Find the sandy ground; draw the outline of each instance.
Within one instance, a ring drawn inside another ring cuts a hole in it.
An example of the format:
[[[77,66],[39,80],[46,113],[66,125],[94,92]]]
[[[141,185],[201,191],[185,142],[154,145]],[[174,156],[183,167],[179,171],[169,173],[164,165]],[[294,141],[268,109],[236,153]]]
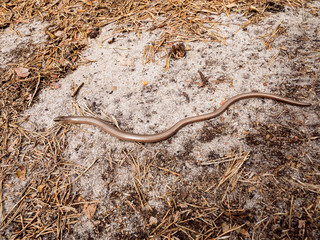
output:
[[[218,118],[188,125],[168,140],[151,144],[140,144],[121,141],[92,126],[84,125],[73,125],[66,137],[67,145],[64,157],[67,161],[85,168],[94,163],[88,171],[73,184],[73,191],[78,192],[83,198],[100,202],[91,221],[84,215],[65,236],[66,239],[144,239],[160,223],[173,202],[177,204],[206,202],[208,207],[227,203],[237,209],[244,209],[250,212],[248,232],[252,238],[282,237],[285,224],[275,221],[275,216],[289,215],[291,198],[297,211],[292,214],[292,225],[298,229],[299,220],[305,220],[309,239],[320,234],[320,224],[311,221],[301,209],[313,198],[314,208],[320,210],[320,191],[302,192],[293,182],[308,182],[307,171],[320,166],[319,127],[319,115],[320,85],[319,80],[320,58],[319,53],[320,19],[304,10],[286,8],[284,12],[275,13],[261,22],[238,30],[248,20],[240,15],[214,16],[214,20],[223,23],[216,31],[225,37],[225,44],[217,43],[185,42],[186,47],[190,48],[185,57],[177,60],[171,59],[169,71],[164,69],[165,61],[158,56],[155,62],[145,64],[142,57],[143,49],[161,34],[161,30],[140,33],[119,33],[114,35],[112,31],[115,26],[110,25],[103,28],[99,37],[90,41],[90,47],[83,52],[83,60],[88,62],[62,80],[53,88],[45,90],[39,95],[38,100],[24,115],[29,121],[22,126],[31,131],[43,131],[54,125],[53,118],[60,115],[76,115],[74,101],[101,118],[118,123],[121,129],[132,132],[150,134],[167,129],[182,118],[204,114],[216,109],[228,98],[244,92],[258,91],[272,93],[312,103],[312,107],[298,107],[264,99],[250,99],[237,102]],[[8,30],[1,37],[1,64],[8,64],[11,60],[5,53],[26,43],[38,44],[42,41],[44,25],[35,22],[21,28],[23,39]],[[229,165],[212,161],[229,155],[236,156],[248,153],[240,167],[235,187],[226,182],[219,186],[219,179],[224,176]],[[269,37],[264,35],[272,32],[279,24],[285,31],[266,49],[265,42]],[[145,201],[140,204],[135,184],[137,178]],[[8,197],[4,205],[7,212],[14,204],[14,198]],[[273,188],[292,189],[280,198]],[[75,99],[71,97],[73,85],[77,86],[83,84]],[[12,183],[22,186],[32,178],[31,173],[24,182],[11,179]],[[202,81],[198,71],[202,72],[209,82],[201,87]],[[232,232],[228,235],[233,239],[246,234]],[[176,234],[177,239],[191,239],[182,233]],[[261,221],[267,223],[265,228],[254,228]],[[106,41],[112,37],[116,40],[111,43]],[[312,3],[320,7],[319,2]]]

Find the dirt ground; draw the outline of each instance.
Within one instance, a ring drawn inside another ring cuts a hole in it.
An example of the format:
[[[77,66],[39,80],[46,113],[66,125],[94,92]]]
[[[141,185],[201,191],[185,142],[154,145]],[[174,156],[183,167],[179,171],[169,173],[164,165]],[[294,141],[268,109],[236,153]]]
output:
[[[320,229],[320,34],[319,0],[308,4],[313,8],[293,8],[285,5],[274,9],[261,21],[245,26],[249,17],[236,13],[205,16],[218,25],[211,31],[221,36],[220,41],[176,41],[169,44],[185,49],[185,56],[166,58],[169,48],[156,53],[154,60],[147,63],[143,55],[149,47],[153,47],[163,32],[162,28],[152,29],[152,22],[146,22],[144,32],[114,32],[118,25],[112,23],[102,27],[96,37],[88,40],[88,46],[81,51],[81,65],[44,89],[30,96],[30,107],[21,113],[17,121],[18,131],[27,136],[20,148],[18,157],[6,162],[2,160],[2,169],[10,165],[5,178],[1,178],[1,219],[0,232],[2,239],[54,238],[67,239],[319,239]],[[187,125],[170,139],[156,143],[142,144],[122,141],[93,126],[56,124],[52,119],[62,115],[86,115],[99,117],[129,132],[151,134],[165,130],[181,119],[211,112],[236,94],[253,91],[272,93],[312,104],[308,107],[293,106],[272,100],[258,98],[241,100],[232,105],[226,112],[214,119]],[[11,63],[34,55],[34,49],[47,41],[48,24],[37,19],[11,28],[3,28],[0,39],[0,55],[1,71],[7,71]],[[18,142],[11,142],[6,148],[13,148]],[[24,74],[14,65],[15,74]],[[7,122],[2,118],[2,127]],[[175,44],[183,42],[184,46]]]

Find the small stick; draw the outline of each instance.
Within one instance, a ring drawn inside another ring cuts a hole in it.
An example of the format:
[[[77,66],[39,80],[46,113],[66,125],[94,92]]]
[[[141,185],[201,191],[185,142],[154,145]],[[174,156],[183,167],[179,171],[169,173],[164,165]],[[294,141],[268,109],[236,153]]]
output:
[[[74,97],[76,96],[80,89],[84,84],[83,82],[77,87],[76,88],[73,92],[71,96]]]
[[[38,77],[38,81],[36,87],[36,88],[28,104],[28,106],[29,108],[38,90],[41,78],[40,79],[40,74]]]

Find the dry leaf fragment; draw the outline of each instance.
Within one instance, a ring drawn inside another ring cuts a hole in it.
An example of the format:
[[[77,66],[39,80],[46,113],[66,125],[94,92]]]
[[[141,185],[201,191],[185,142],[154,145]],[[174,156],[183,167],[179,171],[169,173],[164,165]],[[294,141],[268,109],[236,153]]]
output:
[[[183,208],[184,209],[188,207],[188,204],[184,202],[180,204],[179,203],[179,207]]]
[[[69,212],[78,213],[76,209],[74,207],[68,206],[63,206],[60,208],[66,212]]]
[[[304,220],[299,220],[298,223],[298,228],[301,229],[301,228],[305,228],[305,225],[306,221]]]
[[[21,180],[24,181],[26,178],[26,168],[25,166],[21,166],[20,168],[21,169],[16,172],[16,176]]]
[[[242,228],[240,228],[238,232],[245,236],[246,238],[250,238],[250,235],[248,231]]]
[[[16,73],[19,77],[26,77],[30,74],[29,69],[21,67],[17,67],[14,69]]]
[[[256,188],[257,187],[253,186],[248,188],[248,192],[250,193],[256,190]]]
[[[8,152],[12,153],[13,152],[15,151],[16,147],[17,143],[18,145],[19,140],[17,137],[8,148]]]
[[[56,82],[57,83],[51,83],[50,85],[51,89],[59,89],[61,86],[61,84]]]
[[[156,218],[152,216],[151,216],[149,220],[149,224],[152,225],[156,225],[158,222],[157,218]]]
[[[88,219],[91,219],[95,213],[98,203],[88,204],[87,202],[84,206],[84,207],[83,211]]]
[[[37,190],[40,192],[42,192],[44,188],[46,185],[44,184],[37,186]]]
[[[222,226],[222,232],[224,233],[229,231],[230,229],[229,223],[228,225],[226,222],[223,222],[221,226]]]
[[[188,45],[186,46],[185,47],[185,51],[190,51],[191,49],[192,48]]]

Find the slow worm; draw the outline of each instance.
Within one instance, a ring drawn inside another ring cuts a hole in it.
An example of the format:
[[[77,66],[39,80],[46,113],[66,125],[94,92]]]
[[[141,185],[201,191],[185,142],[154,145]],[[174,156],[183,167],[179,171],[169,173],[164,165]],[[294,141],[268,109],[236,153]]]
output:
[[[170,128],[162,132],[155,134],[149,135],[137,134],[123,131],[114,127],[102,120],[97,118],[81,116],[60,116],[55,118],[54,121],[66,123],[85,124],[93,125],[100,128],[111,135],[118,138],[122,140],[136,142],[158,142],[167,139],[172,136],[180,129],[186,125],[189,124],[214,118],[218,116],[224,112],[228,107],[237,101],[248,98],[266,98],[271,99],[293,105],[300,106],[310,106],[310,103],[299,102],[288,98],[272,94],[259,92],[250,92],[237,95],[229,99],[219,108],[213,112],[197,116],[185,118],[179,121]]]

